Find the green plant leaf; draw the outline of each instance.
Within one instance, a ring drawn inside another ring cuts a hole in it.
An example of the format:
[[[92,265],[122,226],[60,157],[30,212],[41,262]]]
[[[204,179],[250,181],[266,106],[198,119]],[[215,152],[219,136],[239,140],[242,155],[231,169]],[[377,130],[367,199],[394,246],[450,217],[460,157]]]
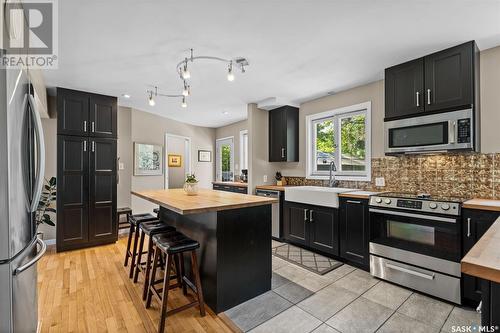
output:
[[[46,211],[49,212],[56,213],[56,209],[48,207],[47,209],[46,207]]]

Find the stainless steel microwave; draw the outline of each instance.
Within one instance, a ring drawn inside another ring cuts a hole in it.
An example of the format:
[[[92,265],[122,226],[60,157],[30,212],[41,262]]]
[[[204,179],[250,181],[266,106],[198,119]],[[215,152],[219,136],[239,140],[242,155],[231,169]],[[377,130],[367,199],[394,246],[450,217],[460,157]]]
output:
[[[473,109],[464,109],[466,110],[452,111],[443,113],[427,115],[385,122],[384,126],[385,146],[385,154],[399,154],[404,153],[408,154],[449,151],[452,150],[476,150],[479,148]]]

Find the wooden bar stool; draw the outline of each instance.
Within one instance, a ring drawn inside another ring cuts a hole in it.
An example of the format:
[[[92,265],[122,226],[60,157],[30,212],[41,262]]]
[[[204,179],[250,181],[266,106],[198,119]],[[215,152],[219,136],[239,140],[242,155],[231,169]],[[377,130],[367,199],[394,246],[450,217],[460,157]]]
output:
[[[146,222],[158,220],[156,217],[151,214],[147,213],[142,214],[130,215],[128,221],[130,226],[125,257],[124,267],[128,266],[128,260],[130,257],[132,258],[129,276],[131,279],[133,277],[134,267],[135,261],[136,259],[138,239],[139,235],[138,231],[138,227],[141,223]],[[133,250],[130,249],[132,245]],[[132,242],[132,236],[133,238],[133,245]]]
[[[153,255],[153,242],[152,237],[157,234],[162,233],[167,233],[176,231],[175,227],[169,225],[162,221],[154,221],[150,222],[144,222],[139,225],[140,240],[139,242],[137,259],[135,265],[134,284],[138,281],[139,272],[144,273],[144,285],[143,298],[145,301],[147,294],[147,286],[148,286],[151,263]],[[146,234],[148,237],[148,247],[146,252],[143,252],[144,242]],[[147,253],[147,258],[145,262],[142,261],[142,253]],[[176,260],[176,272],[179,271]]]
[[[128,220],[129,218],[132,214],[132,209],[128,207],[117,208],[117,217],[118,229],[124,229],[128,228]],[[121,216],[124,215],[125,215],[127,219],[127,221],[125,222],[121,222]]]
[[[158,300],[161,305],[160,322],[158,328],[158,333],[163,333],[165,329],[166,319],[167,316],[189,308],[195,306],[199,305],[200,315],[205,316],[204,300],[197,261],[196,249],[200,247],[199,242],[189,238],[178,231],[174,232],[159,234],[153,236],[153,241],[156,246],[155,249],[152,268],[149,283],[148,293],[146,301],[146,308],[150,307],[153,295]],[[186,286],[190,288],[197,296],[196,300],[188,304],[167,311],[168,293],[169,289],[175,288],[182,286],[184,294],[187,294]],[[185,275],[183,264],[181,264],[180,280],[174,285],[170,285],[170,278],[172,266],[176,256],[179,257],[185,253],[190,253],[192,272],[194,279],[194,285]],[[163,281],[161,280],[155,280],[159,259],[162,254],[166,254],[166,263]],[[163,282],[162,288],[156,289],[155,285]]]

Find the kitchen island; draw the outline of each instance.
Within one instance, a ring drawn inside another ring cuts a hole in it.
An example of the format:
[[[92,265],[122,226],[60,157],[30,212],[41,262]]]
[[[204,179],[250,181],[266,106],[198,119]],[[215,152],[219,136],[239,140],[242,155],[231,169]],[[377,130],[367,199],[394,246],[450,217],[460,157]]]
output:
[[[160,205],[160,219],[177,228],[177,230],[201,243],[198,252],[200,274],[206,303],[216,313],[224,311],[270,290],[272,273],[271,266],[271,204],[276,203],[277,200],[257,196],[201,189],[197,196],[189,196],[181,189],[169,189],[167,190],[132,191],[132,194],[156,204]],[[190,268],[190,261],[185,258],[185,267]]]

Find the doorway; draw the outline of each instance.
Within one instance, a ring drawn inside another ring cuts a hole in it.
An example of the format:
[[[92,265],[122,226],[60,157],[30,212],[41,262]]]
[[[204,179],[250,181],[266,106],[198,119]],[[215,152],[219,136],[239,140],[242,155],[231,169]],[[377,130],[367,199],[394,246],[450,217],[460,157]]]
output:
[[[165,170],[164,185],[165,189],[169,189],[182,188],[186,179],[186,175],[192,173],[191,158],[191,138],[183,136],[165,133]],[[180,160],[180,163],[175,163],[169,164],[169,156],[173,158],[177,162]]]
[[[227,138],[216,139],[216,181],[234,181],[234,137],[227,137]]]

